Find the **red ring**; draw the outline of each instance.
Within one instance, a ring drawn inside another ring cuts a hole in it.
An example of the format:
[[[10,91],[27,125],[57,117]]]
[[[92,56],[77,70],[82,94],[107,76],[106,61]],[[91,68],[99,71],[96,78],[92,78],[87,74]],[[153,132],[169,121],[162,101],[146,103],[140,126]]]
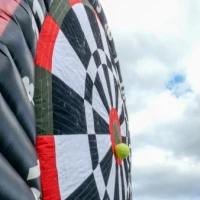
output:
[[[120,121],[118,115],[118,114],[115,108],[111,108],[110,112],[109,123],[109,128],[111,140],[112,145],[112,149],[113,153],[115,156],[116,161],[118,165],[121,165],[122,163],[122,159],[117,158],[115,150],[116,145],[117,145],[114,133],[114,122],[116,122],[118,127],[119,133],[120,142],[122,142],[121,131]]]

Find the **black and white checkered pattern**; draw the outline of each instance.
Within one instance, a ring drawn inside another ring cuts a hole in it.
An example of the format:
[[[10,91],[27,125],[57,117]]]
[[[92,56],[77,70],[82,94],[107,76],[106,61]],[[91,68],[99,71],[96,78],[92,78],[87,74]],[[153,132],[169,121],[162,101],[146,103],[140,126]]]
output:
[[[67,71],[65,80],[73,80],[73,84],[77,84],[77,88],[73,85],[68,85],[56,75],[52,74],[53,88],[54,132],[55,135],[70,135],[68,134],[85,135],[88,139],[88,144],[90,151],[91,162],[92,164],[91,168],[92,172],[89,177],[76,188],[65,200],[81,199],[82,200],[130,200],[129,194],[130,182],[130,172],[131,168],[130,161],[130,157],[124,159],[122,165],[118,165],[113,154],[111,146],[109,126],[109,116],[111,108],[115,108],[118,113],[122,127],[122,134],[124,142],[130,145],[130,141],[128,133],[127,120],[127,115],[125,111],[125,106],[120,88],[120,79],[119,74],[112,57],[111,50],[106,37],[103,27],[96,17],[93,11],[87,5],[78,4],[70,9],[64,19],[61,28],[62,32],[76,55],[81,64],[81,73],[83,73],[81,77],[85,80],[84,84],[78,79],[80,78],[74,71]],[[85,32],[89,30],[92,32]]]

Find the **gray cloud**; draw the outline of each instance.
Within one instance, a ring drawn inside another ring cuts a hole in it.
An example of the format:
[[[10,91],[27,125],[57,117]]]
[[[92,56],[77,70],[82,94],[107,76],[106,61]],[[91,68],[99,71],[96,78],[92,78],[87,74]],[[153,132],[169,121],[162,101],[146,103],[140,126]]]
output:
[[[144,132],[137,135],[132,135],[132,139],[134,142],[133,148],[139,148],[143,147],[148,144],[161,148],[172,151],[177,158],[186,156],[192,158],[200,160],[200,150],[199,146],[200,136],[199,132],[200,128],[200,96],[195,95],[192,101],[189,102],[184,112],[183,116],[172,121],[168,122],[169,121],[159,123],[153,127],[153,130],[149,130],[149,132]]]
[[[133,181],[134,179],[133,188],[133,193],[135,197],[134,199],[137,200],[162,199],[167,200],[178,199],[182,199],[186,198],[191,200],[198,199],[200,195],[200,186],[199,182],[200,178],[200,174],[197,174],[195,171],[183,172],[179,170],[174,166],[168,166],[169,165],[161,165],[156,166],[136,167],[133,168]]]

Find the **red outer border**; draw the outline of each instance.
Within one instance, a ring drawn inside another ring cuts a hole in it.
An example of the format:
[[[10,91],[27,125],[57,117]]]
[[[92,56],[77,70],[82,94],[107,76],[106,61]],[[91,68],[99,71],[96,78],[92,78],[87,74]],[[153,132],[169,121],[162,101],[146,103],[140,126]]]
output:
[[[36,141],[36,147],[38,155],[39,161],[40,159],[41,179],[43,200],[61,200],[61,197],[59,187],[58,175],[56,163],[56,158],[55,145],[54,136],[37,136]]]
[[[72,6],[78,3],[82,3],[82,0],[69,0],[70,5]]]
[[[56,22],[54,20],[50,15],[47,15],[46,17],[40,33],[38,42],[37,47],[35,64],[38,66],[40,66],[51,72],[52,70],[52,60],[53,52],[56,40],[57,37],[60,29]]]

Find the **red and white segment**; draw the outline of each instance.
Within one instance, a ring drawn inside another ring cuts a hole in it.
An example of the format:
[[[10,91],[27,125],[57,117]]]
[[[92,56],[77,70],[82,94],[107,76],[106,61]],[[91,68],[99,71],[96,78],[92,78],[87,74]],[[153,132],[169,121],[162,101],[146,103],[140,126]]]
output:
[[[88,137],[84,135],[65,135],[53,136],[47,135],[49,136],[37,136],[37,150],[41,168],[41,180],[43,192],[43,200],[52,200],[50,199],[59,200],[66,199],[92,172],[92,165],[90,155],[88,152],[90,151],[88,143]]]

